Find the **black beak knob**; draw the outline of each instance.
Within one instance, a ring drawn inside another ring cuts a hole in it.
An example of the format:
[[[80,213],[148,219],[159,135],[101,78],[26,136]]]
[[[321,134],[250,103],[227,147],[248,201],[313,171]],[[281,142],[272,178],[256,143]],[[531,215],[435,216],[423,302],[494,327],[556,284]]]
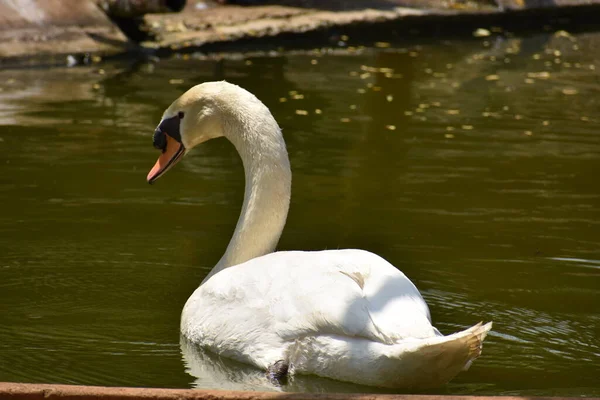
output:
[[[164,152],[166,150],[167,142],[166,134],[165,134],[158,129],[154,131],[153,140],[153,146],[157,149],[161,150]]]

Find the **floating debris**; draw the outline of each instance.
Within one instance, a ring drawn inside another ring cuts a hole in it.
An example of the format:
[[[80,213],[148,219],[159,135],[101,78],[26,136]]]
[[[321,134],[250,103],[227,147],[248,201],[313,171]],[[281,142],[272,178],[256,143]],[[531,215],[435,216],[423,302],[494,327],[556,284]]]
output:
[[[287,98],[283,97],[280,97],[279,100],[279,102],[287,102]]]
[[[453,134],[448,133],[443,136],[447,139],[452,139],[456,136]]]
[[[393,130],[392,131],[396,130],[396,126],[394,125],[386,125],[385,128],[389,130]]]
[[[520,48],[518,47],[510,47],[506,49],[506,53],[509,54],[518,54],[520,52]]]
[[[290,97],[295,100],[300,100],[304,99],[304,95],[302,94],[295,94]]]
[[[170,79],[169,82],[169,84],[181,84],[185,81],[182,79]]]
[[[473,125],[463,125],[460,127],[464,130],[472,130],[474,129]]]
[[[315,109],[314,112],[315,114],[320,115],[322,114],[322,110],[320,109]]]
[[[496,81],[500,79],[498,75],[494,74],[490,75],[487,75],[485,78],[486,81]]]
[[[541,71],[543,72],[531,72],[526,75],[530,78],[541,79],[549,79],[550,77],[550,73],[546,71]]]
[[[387,95],[386,98],[386,99],[388,102],[392,102],[393,100],[393,95],[389,94],[391,95]]]
[[[573,95],[578,94],[578,90],[574,88],[565,88],[561,90],[564,95]]]
[[[542,125],[545,126],[549,126],[550,124],[551,123],[547,120],[543,120],[545,121],[542,121]]]
[[[476,37],[487,37],[491,35],[491,33],[489,30],[482,28],[478,28],[473,32],[473,36]]]
[[[318,64],[318,60],[314,59],[311,60],[311,65],[316,65]]]
[[[66,58],[66,63],[67,67],[72,67],[76,65],[77,65],[77,59],[72,55],[67,55]]]
[[[528,130],[527,130],[523,132],[526,136],[532,136],[533,134],[533,132]]]
[[[375,47],[380,48],[388,48],[392,45],[388,42],[375,42]]]
[[[403,78],[403,76],[402,74],[386,73],[383,75],[387,78],[394,79],[399,79]]]
[[[568,32],[564,30],[559,30],[554,33],[554,35],[556,38],[560,38],[562,37],[567,38],[571,40],[574,40],[573,36]]]
[[[454,109],[448,109],[450,110],[446,110],[446,114],[451,115],[456,115],[460,114],[460,110]]]
[[[346,123],[350,122],[350,118],[344,117],[345,118],[340,118],[340,122]]]
[[[361,65],[360,68],[363,71],[375,73],[394,73],[394,69],[385,67],[373,67],[365,65]]]
[[[300,115],[304,116],[308,115],[308,111],[306,110],[297,109],[296,111],[295,109],[295,113],[296,115]]]

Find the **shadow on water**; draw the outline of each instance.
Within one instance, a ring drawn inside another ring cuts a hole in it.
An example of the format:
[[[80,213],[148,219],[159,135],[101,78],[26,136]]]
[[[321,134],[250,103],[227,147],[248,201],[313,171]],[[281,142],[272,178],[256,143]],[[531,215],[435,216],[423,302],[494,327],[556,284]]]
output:
[[[600,395],[597,339],[600,268],[599,186],[594,184],[600,166],[598,126],[598,34],[559,31],[525,38],[496,34],[480,40],[391,44],[387,48],[343,49],[210,60],[194,55],[132,65],[117,63],[70,69],[0,71],[0,147],[3,151],[0,195],[0,303],[4,320],[0,327],[0,380],[165,387],[239,387],[287,390],[267,385],[261,371],[196,354],[200,367],[182,364],[178,328],[182,304],[222,254],[237,218],[243,192],[241,164],[233,147],[221,139],[201,146],[158,184],[149,188],[144,179],[156,156],[150,138],[164,108],[188,87],[208,80],[225,79],[246,87],[267,104],[283,129],[294,173],[291,213],[279,247],[283,249],[363,248],[381,254],[414,281],[428,303],[435,326],[446,335],[486,319],[495,321],[480,360],[436,394]],[[332,381],[301,376],[288,388],[310,391],[373,391]]]

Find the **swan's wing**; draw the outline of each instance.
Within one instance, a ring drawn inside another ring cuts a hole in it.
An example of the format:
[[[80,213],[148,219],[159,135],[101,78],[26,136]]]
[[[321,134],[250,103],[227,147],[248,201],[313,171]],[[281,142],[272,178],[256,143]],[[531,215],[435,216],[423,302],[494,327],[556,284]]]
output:
[[[293,335],[305,329],[309,333],[329,333],[363,337],[386,343],[391,343],[407,337],[432,337],[432,329],[429,319],[429,311],[419,292],[408,278],[385,260],[375,254],[358,250],[333,251],[299,253],[305,256],[300,256],[295,252],[288,256],[284,253],[283,258],[299,260],[302,265],[296,268],[306,274],[310,265],[312,270],[306,275],[300,276],[298,280],[309,281],[311,276],[317,276],[320,283],[306,286],[297,285],[297,289],[286,295],[282,312],[276,313],[279,331],[282,336]],[[295,309],[289,310],[286,304],[293,304]]]
[[[240,265],[223,270],[202,285],[204,296],[210,298],[214,310],[237,310],[231,323],[239,330],[241,322],[245,325],[244,330],[261,330],[268,336],[275,334],[280,340],[289,341],[306,336],[318,334],[334,334],[367,338],[385,343],[391,343],[407,337],[417,338],[435,336],[435,331],[429,320],[429,313],[426,305],[415,286],[400,272],[380,257],[368,252],[356,250],[340,250],[316,252],[280,252],[257,258]],[[246,320],[246,315],[252,316],[250,321]],[[218,317],[223,321],[223,314]]]

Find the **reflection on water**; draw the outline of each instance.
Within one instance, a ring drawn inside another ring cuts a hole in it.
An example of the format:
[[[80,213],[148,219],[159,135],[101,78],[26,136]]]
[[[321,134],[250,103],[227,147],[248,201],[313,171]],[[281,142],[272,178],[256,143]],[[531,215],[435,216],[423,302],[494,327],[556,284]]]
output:
[[[252,91],[268,105],[284,130],[294,173],[292,207],[280,249],[364,248],[381,254],[404,271],[422,291],[437,327],[447,334],[486,319],[495,321],[481,357],[468,371],[434,394],[599,395],[600,257],[600,186],[595,184],[600,166],[598,51],[599,35],[558,32],[521,38],[500,35],[466,42],[399,43],[388,48],[347,49],[208,60],[194,55],[137,65],[115,63],[92,68],[0,71],[0,164],[0,305],[3,319],[0,329],[0,380],[110,385],[217,388],[289,391],[379,391],[314,377],[296,377],[288,386],[274,387],[260,371],[204,353],[179,341],[179,314],[186,299],[223,252],[239,213],[243,188],[241,163],[231,145],[221,140],[204,144],[153,188],[144,183],[155,157],[150,138],[164,108],[189,86],[208,80],[227,79]]]
[[[181,337],[181,349],[187,373],[196,379],[191,387],[205,389],[237,390],[246,391],[270,391],[293,392],[333,392],[342,393],[389,392],[389,389],[375,388],[313,376],[295,375],[291,377],[283,384],[269,380],[265,371],[228,359],[217,356],[209,352],[204,351]]]

